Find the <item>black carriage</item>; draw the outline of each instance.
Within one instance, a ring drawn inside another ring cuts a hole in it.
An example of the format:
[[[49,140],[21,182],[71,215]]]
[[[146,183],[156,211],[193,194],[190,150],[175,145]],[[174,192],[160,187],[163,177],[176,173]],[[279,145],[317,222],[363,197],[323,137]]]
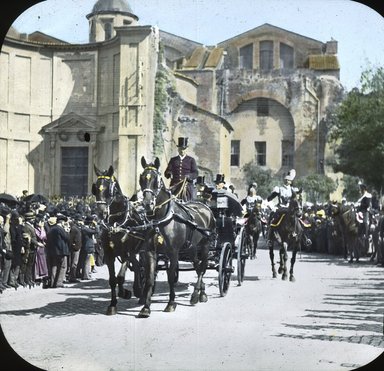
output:
[[[234,272],[233,259],[237,259],[237,275],[238,285],[241,285],[244,279],[245,267],[245,263],[250,254],[250,247],[247,241],[245,227],[245,219],[241,217],[242,213],[241,207],[237,199],[229,193],[225,191],[219,191],[213,190],[209,205],[216,219],[216,236],[215,243],[211,247],[208,268],[213,269],[217,269],[218,273],[219,288],[221,296],[225,296],[229,288],[232,273]]]

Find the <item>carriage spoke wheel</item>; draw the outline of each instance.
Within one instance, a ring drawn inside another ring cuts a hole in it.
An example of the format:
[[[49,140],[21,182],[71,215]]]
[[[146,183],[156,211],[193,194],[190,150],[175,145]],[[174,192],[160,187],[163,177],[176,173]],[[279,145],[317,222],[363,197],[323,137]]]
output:
[[[232,247],[230,243],[226,242],[223,246],[221,250],[219,266],[219,278],[218,276],[220,294],[222,297],[226,295],[230,285],[231,275],[233,271],[232,262]]]
[[[242,227],[240,234],[239,244],[237,247],[237,274],[238,284],[240,287],[244,279],[245,269],[246,260],[249,256],[249,247],[247,241],[248,241],[247,234],[244,227]]]

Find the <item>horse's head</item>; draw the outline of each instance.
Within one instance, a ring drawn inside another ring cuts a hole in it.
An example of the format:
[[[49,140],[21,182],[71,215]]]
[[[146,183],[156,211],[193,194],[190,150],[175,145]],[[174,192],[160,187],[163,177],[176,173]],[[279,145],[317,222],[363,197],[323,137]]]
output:
[[[289,212],[293,215],[298,215],[302,212],[301,211],[298,193],[293,193],[293,194],[290,200],[288,208]]]
[[[114,170],[111,165],[108,170],[100,171],[94,164],[94,169],[97,176],[96,182],[92,186],[92,193],[96,199],[96,203],[100,212],[104,214],[107,212],[107,208],[110,206],[120,189],[117,181],[115,177],[113,176]]]
[[[164,185],[159,170],[160,165],[160,161],[157,157],[153,163],[147,163],[143,155],[141,159],[141,163],[144,170],[140,177],[140,185],[143,196],[143,205],[147,211],[153,211],[156,204],[156,199]]]

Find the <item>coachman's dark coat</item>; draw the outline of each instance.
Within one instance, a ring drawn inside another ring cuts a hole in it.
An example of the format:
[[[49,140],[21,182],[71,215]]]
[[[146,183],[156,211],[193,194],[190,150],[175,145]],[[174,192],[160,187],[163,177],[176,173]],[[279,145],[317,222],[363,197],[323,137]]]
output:
[[[188,200],[192,199],[194,196],[194,188],[192,182],[198,175],[198,171],[195,159],[193,157],[186,155],[183,159],[179,156],[172,157],[169,162],[164,174],[167,179],[171,177],[170,188],[182,182],[186,177],[188,182],[186,195]],[[177,187],[171,191],[173,194],[177,194],[181,188]]]

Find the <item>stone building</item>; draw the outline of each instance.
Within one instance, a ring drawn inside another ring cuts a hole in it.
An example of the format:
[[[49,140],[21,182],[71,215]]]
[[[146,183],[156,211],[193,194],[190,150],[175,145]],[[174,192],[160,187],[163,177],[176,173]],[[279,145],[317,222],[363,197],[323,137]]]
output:
[[[242,166],[250,160],[281,175],[294,166],[299,176],[315,172],[324,172],[327,156],[325,141],[327,113],[340,101],[342,89],[339,78],[336,41],[321,42],[266,24],[213,46],[208,46],[159,30],[155,27],[139,25],[139,19],[125,0],[98,0],[87,17],[89,24],[89,44],[73,45],[38,32],[24,36],[11,28],[1,48],[0,63],[0,80],[3,87],[0,98],[0,190],[19,195],[23,189],[48,195],[84,195],[89,193],[94,178],[93,167],[107,168],[112,164],[124,192],[130,196],[137,189],[141,155],[149,160],[157,154],[164,169],[167,161],[176,151],[177,136],[190,137],[189,153],[196,158],[200,173],[210,182],[219,171],[239,190],[245,189]],[[167,109],[160,113],[164,121],[161,127],[156,126],[156,74],[162,71],[169,77],[166,89]]]

